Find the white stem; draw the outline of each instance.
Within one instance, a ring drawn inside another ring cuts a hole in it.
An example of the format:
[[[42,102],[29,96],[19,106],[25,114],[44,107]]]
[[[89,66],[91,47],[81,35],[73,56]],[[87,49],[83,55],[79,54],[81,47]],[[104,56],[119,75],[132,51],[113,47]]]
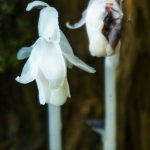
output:
[[[62,128],[61,121],[61,108],[60,106],[56,106],[49,104],[48,105],[48,116],[49,128],[48,126],[49,130],[49,150],[62,150],[61,135],[61,126]]]
[[[119,55],[120,54],[115,54],[115,55],[108,57],[105,58],[105,124],[104,141],[104,150],[116,150],[116,68],[118,63]]]

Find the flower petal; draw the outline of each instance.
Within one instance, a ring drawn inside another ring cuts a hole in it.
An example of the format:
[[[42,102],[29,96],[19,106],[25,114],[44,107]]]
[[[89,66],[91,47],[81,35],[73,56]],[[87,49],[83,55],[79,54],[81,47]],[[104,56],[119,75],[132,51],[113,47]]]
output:
[[[89,50],[92,56],[96,56],[100,57],[101,56],[105,56],[106,54],[106,48],[108,44],[108,42],[104,35],[102,33],[100,29],[98,27],[98,29],[94,27],[89,23],[87,23],[86,26],[88,36],[89,42]],[[103,22],[101,22],[101,26],[103,26]]]
[[[66,101],[68,96],[69,98],[70,96],[70,92],[68,83],[67,78],[65,78],[64,83],[57,89],[53,90],[50,97],[50,101],[46,103],[50,103],[57,106],[63,105]]]
[[[39,67],[47,80],[49,81],[51,87],[54,88],[58,88],[63,82],[64,78],[66,75],[67,70],[66,69],[65,61],[62,54],[59,44],[50,42],[45,41],[47,40],[42,39],[39,46],[38,44],[38,48],[40,52],[41,50],[41,61],[40,59]]]
[[[74,65],[83,70],[90,73],[94,73],[97,71],[92,67],[91,67],[85,63],[77,57],[72,55],[68,55],[67,53],[63,53],[64,57],[70,62]]]
[[[36,41],[32,46],[28,47],[24,47],[20,48],[17,54],[17,58],[18,60],[22,60],[28,58],[30,55],[32,50],[36,45],[40,39],[39,37],[37,41],[36,39]]]
[[[82,12],[82,15],[81,20],[73,25],[69,25],[71,24],[68,22],[66,24],[67,27],[71,29],[76,29],[81,27],[86,23],[86,19],[87,13],[89,7],[89,5],[90,7],[93,2],[93,0],[89,0],[88,6],[87,9]]]
[[[34,1],[32,3],[31,1],[28,5],[27,4],[26,11],[29,11],[33,9],[34,8],[39,7],[37,8],[41,7],[45,7],[48,6],[46,7],[50,6],[46,3],[41,1]]]
[[[19,83],[25,84],[31,82],[36,78],[37,72],[37,65],[34,64],[34,60],[29,58],[29,61],[28,59],[24,66],[20,77],[18,77],[20,76],[16,77],[16,81],[21,82]]]
[[[46,79],[40,70],[39,69],[38,74],[36,78],[36,81],[39,93],[39,98],[40,104],[44,105],[48,100],[50,96],[51,91],[50,88],[48,80],[46,80]]]
[[[71,29],[75,29],[79,28],[84,25],[86,21],[85,21],[87,10],[86,10],[82,13],[82,17],[81,20],[73,25],[69,25],[71,24],[68,22],[66,24],[67,27]]]
[[[36,43],[37,43],[33,48],[29,58],[25,64],[24,66],[20,77],[19,76],[16,78],[16,82],[17,81],[24,84],[28,83],[32,81],[36,78],[38,69],[38,65],[41,55],[41,51],[39,51],[38,47],[39,47],[41,39],[39,38]]]
[[[62,31],[60,29],[60,46],[62,50],[62,52],[65,52],[71,55],[75,55],[73,53],[73,51],[66,37]],[[67,64],[67,67],[70,68],[72,68],[73,65],[66,59],[65,60]]]
[[[29,57],[32,50],[32,46],[30,47],[23,47],[20,49],[19,50],[17,54],[17,58],[18,60],[22,60],[28,58]]]
[[[71,55],[74,55],[73,51],[69,43],[69,42],[66,37],[64,33],[60,30],[60,36],[61,34],[60,41],[60,45],[62,49],[63,47],[63,52],[65,52]]]
[[[113,9],[117,11],[113,11],[113,14],[115,18],[118,18],[123,17],[124,13],[123,15],[122,7],[121,4],[122,6],[122,1],[119,5],[119,3],[115,1],[113,1]]]
[[[86,22],[88,21],[94,24],[96,23],[97,25],[97,20],[101,20],[103,21],[107,13],[105,8],[106,4],[106,0],[93,0],[95,1],[90,1],[92,2],[88,5],[87,12]]]
[[[56,9],[52,7],[47,7],[43,8],[40,12],[39,20],[38,24],[38,28],[39,36],[43,37],[44,38],[48,41],[55,42],[53,41],[58,42],[59,42],[60,38],[60,35],[58,21],[58,13]]]
[[[105,0],[100,0],[102,1],[96,0],[94,1],[92,1],[89,7],[88,6],[86,21],[86,28],[88,36],[89,42],[89,50],[92,56],[98,56],[96,57],[106,56],[106,48],[108,44],[108,42],[104,35],[103,36],[102,30],[104,26],[104,22],[103,20],[106,14],[105,13]]]
[[[91,67],[86,64],[81,60],[75,56],[71,47],[66,37],[62,31],[60,29],[61,38],[60,43],[61,49],[66,60],[72,64],[80,68],[81,69],[90,73],[94,73],[95,71],[95,69]]]

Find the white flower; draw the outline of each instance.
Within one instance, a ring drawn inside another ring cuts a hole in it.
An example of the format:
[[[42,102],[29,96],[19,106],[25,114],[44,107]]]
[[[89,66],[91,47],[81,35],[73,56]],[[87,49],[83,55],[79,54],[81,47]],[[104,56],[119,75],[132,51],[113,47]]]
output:
[[[70,92],[68,83],[67,78],[67,66],[71,68],[73,64],[74,65],[90,73],[94,73],[95,69],[85,64],[85,63],[75,56],[69,43],[67,39],[63,33],[59,28],[58,23],[58,13],[56,9],[43,2],[39,1],[36,1],[29,3],[26,9],[28,11],[35,7],[42,7],[40,14],[38,25],[38,29],[39,37],[37,41],[33,45],[29,47],[24,47],[19,50],[17,57],[20,61],[22,59],[29,58],[25,64],[20,77],[18,76],[15,80],[23,84],[29,83],[34,80],[36,81],[39,92],[39,96],[40,104],[50,103],[58,106],[64,104],[67,98],[70,97]]]
[[[119,5],[116,1],[117,0],[90,0],[87,9],[82,13],[82,17],[81,20],[73,25],[71,25],[68,23],[66,24],[68,28],[73,29],[79,28],[85,24],[89,40],[89,50],[92,56],[98,56],[96,57],[105,56],[109,56],[113,54],[120,49],[120,38],[121,26],[122,18],[123,14],[121,9]]]

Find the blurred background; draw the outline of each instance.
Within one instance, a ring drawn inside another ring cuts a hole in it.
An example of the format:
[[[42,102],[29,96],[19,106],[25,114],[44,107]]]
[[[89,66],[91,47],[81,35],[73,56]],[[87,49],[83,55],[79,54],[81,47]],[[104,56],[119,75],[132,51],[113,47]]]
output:
[[[47,105],[43,106],[39,104],[38,99],[37,87],[34,82],[26,85],[19,84],[15,81],[15,77],[21,73],[22,67],[25,61],[18,61],[16,58],[16,54],[20,47],[32,45],[33,42],[38,38],[37,29],[39,10],[34,10],[31,12],[26,12],[25,9],[29,0],[0,0],[0,150],[48,150],[47,112]],[[150,30],[149,26],[150,8],[150,2],[147,0],[140,1],[132,0],[124,0],[123,4],[124,14],[122,38],[122,46],[120,54],[120,63],[117,70],[117,138],[118,150],[150,150],[150,63]],[[55,7],[59,13],[59,20],[60,28],[64,31],[72,46],[76,55],[97,70],[96,74],[89,74],[75,67],[68,71],[68,78],[72,96],[62,107],[62,112],[63,128],[62,132],[63,140],[63,150],[101,150],[102,148],[101,136],[96,133],[87,125],[86,120],[91,119],[104,118],[104,71],[103,64],[104,58],[97,58],[91,57],[88,51],[88,41],[85,27],[75,30],[70,30],[66,28],[65,23],[68,21],[73,23],[79,20],[82,12],[87,6],[88,0],[47,0],[46,2]]]

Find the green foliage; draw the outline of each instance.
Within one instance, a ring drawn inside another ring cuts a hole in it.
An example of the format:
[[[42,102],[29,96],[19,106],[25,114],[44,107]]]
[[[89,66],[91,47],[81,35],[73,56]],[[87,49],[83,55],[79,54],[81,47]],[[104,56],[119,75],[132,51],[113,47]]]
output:
[[[16,54],[19,48],[26,44],[26,43],[31,44],[28,41],[31,39],[34,31],[34,26],[32,25],[33,21],[32,22],[28,15],[27,13],[26,15],[25,8],[26,3],[22,3],[25,2],[21,0],[19,1],[15,0],[9,1],[11,0],[0,0],[0,44],[0,72],[2,72],[11,67],[17,67],[19,62],[16,58]]]

